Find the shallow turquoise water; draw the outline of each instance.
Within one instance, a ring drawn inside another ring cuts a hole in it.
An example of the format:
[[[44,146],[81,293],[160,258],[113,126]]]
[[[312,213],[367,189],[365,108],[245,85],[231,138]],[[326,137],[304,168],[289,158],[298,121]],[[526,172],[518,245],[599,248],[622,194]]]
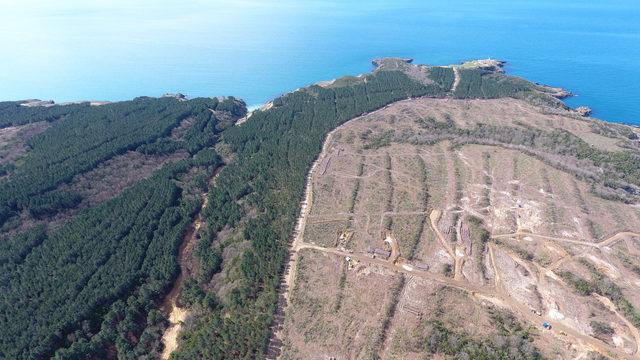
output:
[[[182,92],[192,96],[234,95],[245,99],[249,105],[262,103],[284,92],[315,82],[347,74],[357,74],[371,70],[371,58],[386,56],[413,57],[418,63],[439,64],[455,63],[468,59],[492,57],[508,61],[508,72],[539,82],[565,87],[580,95],[568,101],[571,106],[588,105],[595,110],[594,115],[603,119],[640,124],[640,67],[640,0],[601,1],[558,0],[432,1],[397,0],[393,1],[290,1],[134,1],[68,1],[0,0],[0,99],[40,98],[61,101],[83,99],[120,100],[142,95],[158,96],[165,92]]]

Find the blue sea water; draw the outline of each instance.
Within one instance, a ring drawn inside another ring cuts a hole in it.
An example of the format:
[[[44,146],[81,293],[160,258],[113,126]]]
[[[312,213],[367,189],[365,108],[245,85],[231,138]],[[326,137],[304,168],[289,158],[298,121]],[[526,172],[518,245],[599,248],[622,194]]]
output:
[[[157,96],[167,92],[182,92],[192,96],[233,95],[245,99],[249,105],[260,104],[280,94],[308,84],[348,74],[358,74],[371,70],[370,59],[386,56],[412,57],[417,63],[450,64],[469,59],[490,57],[508,61],[507,71],[534,81],[567,88],[579,96],[568,100],[570,106],[587,105],[594,109],[594,116],[607,120],[640,124],[640,0],[587,1],[583,0],[495,0],[491,1],[343,0],[270,1],[266,0],[213,1],[103,0],[0,0],[0,99],[42,98],[63,101],[84,99],[121,100],[141,95]]]

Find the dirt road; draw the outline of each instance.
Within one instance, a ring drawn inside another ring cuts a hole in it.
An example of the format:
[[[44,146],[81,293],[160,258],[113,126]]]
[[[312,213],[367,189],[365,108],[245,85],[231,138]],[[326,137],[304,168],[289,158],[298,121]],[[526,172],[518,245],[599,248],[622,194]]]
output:
[[[302,235],[299,231],[294,242],[292,259],[297,259],[297,253],[304,249],[310,249],[344,258],[348,257],[368,266],[379,266],[394,271],[409,274],[447,286],[462,290],[480,299],[490,301],[498,305],[507,307],[535,328],[540,328],[542,319],[538,316],[532,313],[526,305],[515,300],[499,286],[500,272],[495,263],[492,246],[489,246],[489,253],[496,280],[494,285],[480,287],[465,281],[459,276],[451,278],[419,270],[404,261],[396,261],[373,258],[369,254],[347,252],[334,248],[328,248],[312,244],[305,243]],[[547,320],[552,325],[553,331],[541,331],[540,336],[550,336],[558,338],[569,337],[563,341],[577,345],[581,349],[588,349],[599,352],[610,358],[629,358],[629,354],[624,353],[619,349],[611,346],[604,342],[581,333],[557,321]],[[457,257],[438,228],[437,223],[441,215],[440,210],[433,210],[430,216],[431,225],[443,246],[456,262],[460,268],[462,259]],[[308,214],[311,199],[307,198],[307,206],[302,214]],[[292,281],[295,273],[291,272],[290,276]],[[301,219],[300,224],[304,227],[304,219]]]
[[[298,259],[298,253],[304,241],[304,232],[313,201],[313,184],[312,177],[317,169],[327,156],[327,151],[334,133],[342,128],[342,125],[327,134],[319,156],[312,165],[310,170],[307,175],[304,198],[301,203],[301,208],[300,212],[293,235],[289,259],[285,268],[283,279],[280,285],[280,296],[282,299],[278,303],[277,314],[284,314],[285,309],[289,306],[290,302],[291,291],[294,286],[295,277]],[[275,322],[271,328],[272,334],[269,341],[267,359],[279,358],[282,344],[282,324],[278,324],[278,321],[285,321],[282,319]],[[327,171],[328,164],[324,165],[323,174]]]
[[[196,219],[190,227],[180,248],[178,258],[181,270],[170,292],[163,303],[162,307],[164,311],[168,316],[170,325],[165,331],[162,338],[163,345],[163,351],[161,355],[161,359],[169,359],[172,352],[178,348],[177,338],[183,323],[189,314],[188,310],[184,308],[180,308],[177,304],[177,299],[185,279],[187,271],[184,264],[188,255],[194,247],[197,239],[197,233],[201,226],[203,221],[199,213]],[[206,195],[203,201],[200,212],[206,207]]]
[[[635,237],[640,237],[639,233],[624,231],[625,232],[620,232],[600,242],[590,242],[579,240],[558,237],[543,235],[532,233],[520,232],[504,234],[492,235],[492,238],[506,238],[518,236],[526,236],[535,237],[547,240],[563,242],[566,242],[574,244],[588,246],[597,248],[601,248],[605,246],[609,246],[613,244],[618,241],[622,240],[626,237],[630,236]]]
[[[452,66],[452,68],[454,72],[454,82],[452,86],[451,93],[455,93],[456,90],[460,82],[460,75],[459,71],[458,66]]]
[[[390,270],[415,276],[464,291],[484,300],[491,301],[498,305],[505,305],[512,311],[517,314],[519,319],[523,319],[535,328],[540,328],[542,320],[539,316],[533,314],[526,305],[513,299],[503,291],[492,286],[477,286],[467,282],[442,276],[419,270],[407,264],[393,263],[387,260],[372,258],[368,254],[351,253],[332,248],[326,248],[312,244],[298,243],[298,250],[311,249],[338,256],[344,258],[348,257],[370,266],[380,266]],[[559,322],[551,320],[546,320],[552,325],[553,331],[541,331],[540,336],[552,336],[558,338],[565,336],[573,339],[569,342],[580,346],[579,348],[598,351],[609,358],[615,358],[606,354],[612,354],[624,359],[629,358],[629,355],[599,340],[580,333],[571,328],[566,326]],[[498,269],[494,267],[494,272],[498,273]]]
[[[163,351],[161,355],[161,359],[169,359],[170,355],[177,349],[178,345],[177,339],[183,324],[189,314],[188,308],[180,308],[177,304],[177,299],[179,295],[185,279],[189,271],[188,266],[188,261],[197,242],[197,234],[204,221],[201,214],[208,204],[208,193],[203,193],[200,195],[201,201],[201,207],[195,219],[188,229],[180,246],[178,257],[178,261],[180,268],[180,272],[169,293],[163,302],[162,309],[168,316],[170,325],[165,331],[162,338],[163,345]],[[209,184],[213,184],[223,168],[223,165],[215,170],[209,180]]]

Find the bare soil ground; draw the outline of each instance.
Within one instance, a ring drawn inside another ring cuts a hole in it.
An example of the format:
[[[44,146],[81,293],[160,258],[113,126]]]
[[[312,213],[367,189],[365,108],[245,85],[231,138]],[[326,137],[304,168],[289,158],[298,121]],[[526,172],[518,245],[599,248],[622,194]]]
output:
[[[391,300],[387,290],[398,281],[400,275],[386,269],[361,266],[349,271],[342,258],[311,250],[303,249],[299,255],[296,277],[297,281],[291,299],[291,310],[287,315],[296,325],[291,328],[286,328],[284,334],[287,344],[304,344],[304,348],[286,346],[282,357],[287,358],[310,358],[304,355],[314,354],[310,357],[322,359],[337,356],[347,358],[361,358],[375,353],[376,342],[385,314],[385,307]]]
[[[634,270],[633,265],[640,265],[640,208],[594,196],[588,183],[520,151],[494,146],[468,144],[454,148],[446,140],[431,145],[402,142],[403,135],[419,131],[416,120],[431,117],[443,122],[446,117],[467,129],[479,123],[567,130],[600,149],[617,150],[622,141],[593,131],[591,123],[568,114],[546,114],[529,104],[514,99],[485,100],[417,99],[400,102],[347,123],[331,135],[310,175],[307,196],[293,247],[284,305],[284,326],[278,335],[283,343],[280,357],[287,359],[330,358],[425,358],[424,348],[416,344],[417,334],[428,319],[436,319],[477,339],[490,339],[499,332],[489,314],[499,309],[513,314],[522,326],[531,328],[534,344],[546,358],[581,358],[594,351],[608,358],[637,358],[640,341],[637,328],[605,297],[578,294],[560,275],[565,270],[590,280],[592,275],[583,262],[588,261],[620,287],[626,299],[640,308],[640,267]],[[371,147],[370,138],[391,131],[396,135],[393,142]],[[607,324],[613,331],[604,335],[595,333],[593,322]],[[488,240],[482,243],[477,222],[488,231]],[[542,330],[544,320],[553,325],[551,330]]]
[[[185,151],[179,151],[169,155],[145,155],[135,151],[129,151],[104,162],[94,169],[74,177],[70,183],[60,185],[57,189],[79,193],[83,199],[76,207],[58,212],[54,215],[41,218],[34,217],[28,211],[24,211],[4,226],[5,236],[11,236],[40,224],[44,224],[51,229],[59,226],[75,216],[80,210],[95,206],[119,195],[123,190],[148,177],[154,172],[169,162],[186,158],[189,154]],[[7,156],[23,156],[25,152],[14,147]],[[22,160],[18,159],[17,164]]]
[[[15,161],[26,154],[27,150],[26,142],[34,136],[46,130],[51,124],[47,122],[38,122],[19,126],[13,126],[0,129],[0,164],[10,163]]]
[[[68,186],[63,186],[70,190],[79,192],[83,197],[83,203],[80,207],[91,207],[116,196],[124,189],[148,177],[154,172],[170,161],[175,161],[186,158],[189,154],[185,151],[179,151],[169,155],[145,155],[135,151],[130,151],[124,154],[119,155],[101,164],[95,169],[83,174],[76,176]]]

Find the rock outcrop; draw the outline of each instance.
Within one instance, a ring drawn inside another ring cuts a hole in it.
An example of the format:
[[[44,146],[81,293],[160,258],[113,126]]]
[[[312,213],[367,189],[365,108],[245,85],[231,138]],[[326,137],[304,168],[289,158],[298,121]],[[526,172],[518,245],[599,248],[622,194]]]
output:
[[[498,60],[494,59],[479,59],[477,60],[473,60],[464,62],[459,66],[463,67],[478,68],[483,70],[499,72],[504,72],[503,68],[507,61]]]
[[[413,59],[409,58],[380,58],[378,59],[373,59],[372,64],[378,69],[385,68],[390,69],[395,68],[395,69],[407,67],[405,66],[413,62]]]
[[[573,96],[574,94],[567,90],[563,88],[559,87],[554,87],[542,84],[536,84],[539,85],[543,90],[543,91],[554,97],[558,99],[562,99]]]
[[[187,100],[187,96],[181,93],[166,93],[161,97],[168,97],[175,98],[182,101]]]
[[[575,110],[580,116],[587,117],[591,115],[592,111],[592,109],[586,106],[581,106],[575,109]]]
[[[55,102],[52,100],[29,99],[28,99],[20,102],[21,107],[22,106],[29,107],[40,107],[38,106],[47,107],[54,106]]]

